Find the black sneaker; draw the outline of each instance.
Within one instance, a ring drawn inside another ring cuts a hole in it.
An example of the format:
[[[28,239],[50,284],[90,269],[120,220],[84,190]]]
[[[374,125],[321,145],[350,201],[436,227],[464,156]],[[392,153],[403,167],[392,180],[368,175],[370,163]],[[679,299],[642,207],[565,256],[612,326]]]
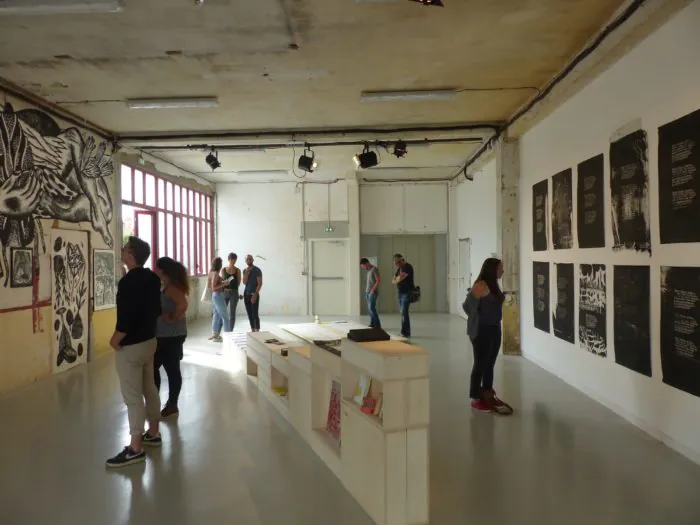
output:
[[[114,457],[107,460],[105,465],[109,468],[119,468],[138,463],[144,462],[146,457],[144,451],[136,452],[127,446],[118,454]]]
[[[145,432],[142,436],[142,442],[143,446],[158,447],[162,446],[162,439],[160,433],[156,436],[152,436]]]

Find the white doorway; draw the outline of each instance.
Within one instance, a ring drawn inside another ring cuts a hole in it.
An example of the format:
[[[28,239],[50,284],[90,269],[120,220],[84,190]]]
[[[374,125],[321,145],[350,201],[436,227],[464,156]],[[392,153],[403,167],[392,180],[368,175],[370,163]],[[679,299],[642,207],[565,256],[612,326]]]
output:
[[[459,276],[460,306],[459,311],[461,316],[467,318],[461,307],[462,302],[466,296],[467,292],[471,286],[472,281],[471,266],[471,262],[470,258],[471,254],[471,239],[467,238],[459,239],[459,255],[458,266]]]
[[[349,290],[348,269],[349,265],[347,240],[311,240],[310,245],[310,260],[311,288],[310,292],[311,304],[311,314],[318,315],[328,315],[345,316],[349,315]]]

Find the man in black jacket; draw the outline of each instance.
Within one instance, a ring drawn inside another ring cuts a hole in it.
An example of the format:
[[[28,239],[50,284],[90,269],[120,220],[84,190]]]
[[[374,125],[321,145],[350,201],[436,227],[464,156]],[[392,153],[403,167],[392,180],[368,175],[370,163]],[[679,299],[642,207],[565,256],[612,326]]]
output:
[[[160,446],[162,442],[159,432],[160,401],[153,377],[153,360],[156,347],[156,330],[157,320],[161,313],[160,292],[160,279],[150,270],[143,267],[150,256],[150,245],[137,237],[130,237],[122,250],[121,259],[128,272],[119,282],[117,296],[117,321],[115,331],[110,342],[116,353],[116,363],[122,394],[127,408],[131,439],[130,444],[114,457],[107,460],[107,467],[120,467],[145,461],[143,446]],[[144,422],[147,418],[149,425],[148,431],[144,433]]]

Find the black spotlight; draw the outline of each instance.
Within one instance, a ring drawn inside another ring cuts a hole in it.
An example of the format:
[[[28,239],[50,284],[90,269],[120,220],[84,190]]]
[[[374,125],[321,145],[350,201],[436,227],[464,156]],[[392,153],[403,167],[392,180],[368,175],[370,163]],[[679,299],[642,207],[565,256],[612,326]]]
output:
[[[298,165],[299,169],[305,172],[311,173],[318,167],[318,163],[315,159],[315,155],[313,151],[307,146],[304,151],[303,155],[299,158]]]
[[[205,161],[212,170],[213,171],[222,166],[218,159],[218,153],[213,147],[211,151],[206,157]]]
[[[364,151],[353,158],[358,169],[365,169],[377,166],[379,164],[378,159],[376,152],[370,151],[369,147],[370,146],[366,144],[363,150]]]
[[[401,140],[399,140],[399,141],[395,143],[393,153],[393,155],[397,157],[397,158],[401,158],[405,156],[407,153],[407,146],[405,142]]]
[[[433,6],[444,7],[443,1],[439,0],[412,0],[412,1],[420,3],[426,6]]]

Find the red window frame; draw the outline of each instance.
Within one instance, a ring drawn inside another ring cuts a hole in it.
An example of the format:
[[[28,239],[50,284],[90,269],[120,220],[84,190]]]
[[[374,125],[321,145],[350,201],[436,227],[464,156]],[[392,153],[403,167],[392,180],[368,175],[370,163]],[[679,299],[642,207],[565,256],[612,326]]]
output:
[[[154,213],[152,257],[153,261],[162,256],[167,256],[182,262],[188,270],[190,276],[205,276],[212,257],[212,248],[214,244],[213,205],[213,196],[193,189],[138,167],[122,165],[121,174],[129,173],[131,178],[131,199],[122,198],[122,204]],[[143,172],[141,179],[143,186],[140,192],[143,202],[135,201],[135,171]],[[147,181],[151,176],[154,181],[155,205],[147,205]],[[164,195],[160,195],[159,186],[162,181]],[[160,237],[161,229],[166,238],[161,242]],[[161,215],[164,219],[162,229],[159,223]],[[169,216],[172,216],[172,226],[169,226]],[[199,204],[190,208],[190,202]],[[165,253],[160,253],[162,243]],[[174,206],[177,197],[179,206]]]

